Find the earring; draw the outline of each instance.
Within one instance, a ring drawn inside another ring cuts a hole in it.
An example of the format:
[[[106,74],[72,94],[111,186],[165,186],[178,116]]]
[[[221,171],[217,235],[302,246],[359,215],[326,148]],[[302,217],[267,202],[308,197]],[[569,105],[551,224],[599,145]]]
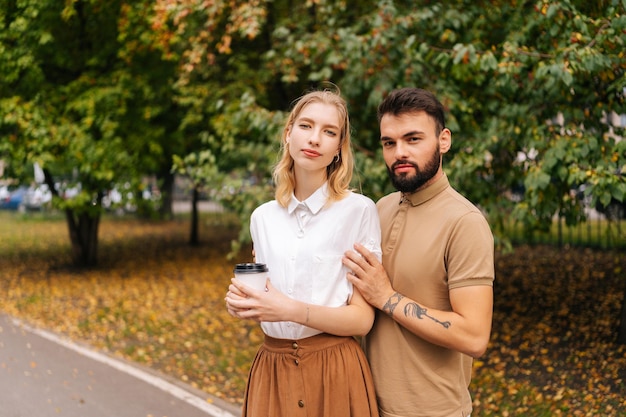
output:
[[[333,162],[335,163],[339,162],[340,158],[340,153],[337,153],[334,158]]]

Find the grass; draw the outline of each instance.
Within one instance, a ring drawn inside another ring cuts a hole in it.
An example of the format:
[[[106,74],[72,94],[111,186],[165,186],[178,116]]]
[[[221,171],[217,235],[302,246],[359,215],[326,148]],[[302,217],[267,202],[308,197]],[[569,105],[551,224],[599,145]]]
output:
[[[603,249],[612,248],[626,250],[626,220],[614,220],[610,221],[605,218],[589,219],[584,222],[574,226],[567,226],[563,220],[553,222],[548,231],[536,231],[529,233],[525,232],[521,224],[512,221],[506,226],[509,236],[514,243],[527,242],[538,244],[558,245],[569,244],[577,246],[585,246]]]
[[[200,235],[203,244],[195,248],[187,245],[189,222],[183,219],[162,223],[144,222],[126,218],[104,218],[101,224],[98,268],[84,272],[69,267],[69,243],[63,218],[38,213],[25,215],[0,212],[0,310],[110,353],[151,367],[234,404],[241,404],[248,369],[263,335],[255,324],[235,320],[226,313],[223,300],[235,260],[225,259],[232,239],[237,233],[237,223],[226,214],[203,214]],[[615,337],[626,279],[626,261],[622,252],[540,246],[518,246],[513,254],[497,254],[494,319],[492,336],[488,352],[476,362],[471,388],[477,416],[621,416],[626,414],[626,346],[615,344]],[[251,260],[247,246],[235,261]]]

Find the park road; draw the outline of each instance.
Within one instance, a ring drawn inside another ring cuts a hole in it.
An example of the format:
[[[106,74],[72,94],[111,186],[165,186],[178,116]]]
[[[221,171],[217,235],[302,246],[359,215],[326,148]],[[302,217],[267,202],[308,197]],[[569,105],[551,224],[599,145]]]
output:
[[[235,408],[220,401],[207,401],[207,395],[182,384],[168,381],[164,377],[130,363],[113,358],[62,338],[44,330],[37,329],[4,314],[0,314],[0,417],[233,417],[240,414]]]

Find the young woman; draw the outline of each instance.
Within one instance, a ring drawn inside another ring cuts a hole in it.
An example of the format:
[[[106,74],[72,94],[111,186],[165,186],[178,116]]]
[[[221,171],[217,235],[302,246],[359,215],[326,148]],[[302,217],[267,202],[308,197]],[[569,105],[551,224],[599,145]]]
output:
[[[282,134],[282,156],[273,172],[276,185],[275,199],[260,206],[252,214],[250,228],[256,262],[268,264],[269,277],[265,291],[255,290],[233,278],[226,297],[227,308],[232,316],[259,321],[266,337],[251,367],[242,416],[265,417],[356,417],[379,416],[370,370],[362,350],[353,336],[365,335],[373,325],[374,311],[345,277],[349,271],[341,264],[342,256],[356,241],[371,249],[380,258],[380,227],[375,205],[370,199],[349,190],[354,162],[350,139],[350,127],[347,106],[337,90],[311,91],[296,102],[289,116]]]

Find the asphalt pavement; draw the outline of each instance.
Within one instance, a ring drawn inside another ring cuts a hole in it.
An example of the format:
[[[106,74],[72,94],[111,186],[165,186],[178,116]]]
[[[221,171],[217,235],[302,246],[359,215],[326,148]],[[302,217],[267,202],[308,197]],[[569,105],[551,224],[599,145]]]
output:
[[[118,359],[84,345],[76,343],[48,331],[36,328],[9,316],[0,313],[0,417],[235,417],[241,415],[238,408],[182,383],[139,365]]]

